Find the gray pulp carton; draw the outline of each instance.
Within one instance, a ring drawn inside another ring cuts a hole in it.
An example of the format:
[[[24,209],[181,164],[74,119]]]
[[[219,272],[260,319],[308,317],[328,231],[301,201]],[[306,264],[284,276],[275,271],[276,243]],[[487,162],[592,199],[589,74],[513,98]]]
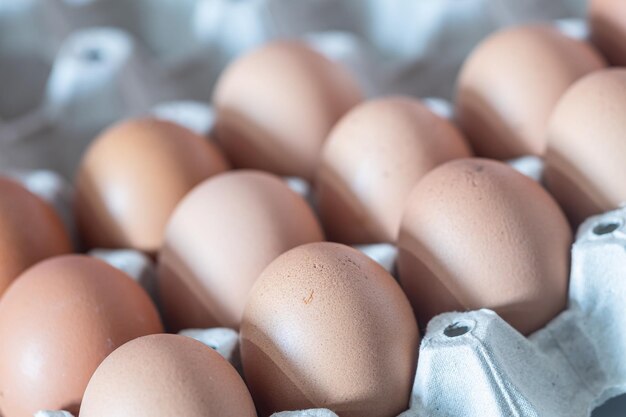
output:
[[[422,339],[410,407],[397,417],[444,417],[453,416],[586,417],[599,405],[608,399],[626,392],[626,339],[622,319],[626,314],[626,207],[587,219],[580,227],[572,251],[568,308],[542,329],[526,338],[490,310],[444,313],[431,320]],[[237,347],[238,335],[232,329],[185,329],[181,334],[195,338],[215,349],[238,368]],[[394,248],[390,245],[365,245],[358,247],[388,269],[393,266]],[[336,415],[329,410],[318,409],[276,413],[273,417],[330,417]],[[115,250],[104,257],[115,266],[119,266]],[[145,269],[127,266],[125,271],[141,271]]]
[[[481,37],[502,26],[529,20],[584,16],[584,0],[463,0],[416,1],[412,0],[325,0],[306,2],[279,0],[0,0],[0,168],[52,203],[77,241],[70,208],[71,188],[63,178],[70,178],[85,147],[99,131],[121,118],[149,113],[181,123],[201,134],[209,134],[214,118],[209,104],[213,82],[226,63],[245,50],[275,37],[303,37],[314,47],[351,68],[369,95],[396,93],[451,98],[456,72],[466,54]],[[410,409],[400,416],[586,416],[607,398],[626,392],[626,332],[621,321],[626,308],[625,210],[621,209],[592,218],[581,226],[573,249],[569,307],[544,328],[526,339],[488,310],[442,314],[431,321],[423,337]],[[125,271],[154,295],[154,268],[149,258],[131,251],[98,251],[93,253]],[[237,365],[237,333],[224,329],[185,330],[185,334],[208,344]],[[359,248],[392,271],[396,249],[386,244]],[[539,180],[542,164],[532,159],[514,161],[512,165]],[[326,409],[276,413],[284,417],[325,417],[335,415]],[[560,24],[563,30],[577,37],[585,37],[584,24]],[[312,201],[307,185],[296,178],[288,182]],[[67,412],[41,411],[39,417],[68,417]],[[444,115],[450,110],[439,100],[430,105]]]

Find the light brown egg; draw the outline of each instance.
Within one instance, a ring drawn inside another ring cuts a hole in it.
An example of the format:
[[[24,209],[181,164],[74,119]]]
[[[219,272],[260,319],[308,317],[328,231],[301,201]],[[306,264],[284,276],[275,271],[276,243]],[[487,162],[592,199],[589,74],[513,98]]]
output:
[[[623,0],[593,0],[589,1],[588,17],[591,34],[591,40],[595,45],[604,55],[612,65],[622,66],[626,65],[626,9]]]
[[[122,272],[97,259],[80,255],[65,255],[42,261],[24,272],[9,288],[0,302],[0,393],[0,413],[5,417],[31,417],[37,411],[43,409],[62,409],[77,413],[84,391],[91,376],[103,359],[117,347],[130,340],[143,335],[162,332],[162,326],[156,309],[146,293],[129,277]]]
[[[167,334],[160,334],[141,337],[131,341],[118,348],[102,362],[89,382],[80,412],[80,417],[170,417],[174,416],[195,417],[257,417],[252,399],[243,381],[235,369],[214,350],[193,339],[183,336]]]
[[[111,248],[126,247],[154,253],[162,243],[165,225],[176,204],[196,184],[209,177],[228,168],[228,164],[218,149],[204,138],[177,124],[157,119],[131,119],[115,125],[100,135],[91,145],[84,156],[76,178],[76,192],[75,211],[79,228],[87,246]]]
[[[604,60],[588,43],[564,35],[555,28],[545,25],[528,25],[503,30],[490,36],[476,47],[462,67],[457,86],[456,113],[460,125],[477,155],[501,159],[512,158],[528,154],[543,155],[545,148],[545,131],[550,114],[559,98],[568,87],[581,76],[605,66]]]
[[[577,225],[589,216],[616,208],[622,203],[626,202],[626,139],[626,69],[606,69],[586,76],[570,88],[561,99],[551,117],[548,132],[548,149],[546,155],[546,165],[545,180],[548,188],[561,205],[573,224]]]
[[[572,235],[567,220],[554,200],[540,185],[507,165],[496,161],[476,158],[448,162],[433,170],[422,179],[411,193],[403,217],[399,241],[398,271],[401,283],[412,305],[421,326],[425,326],[433,316],[446,311],[458,311],[488,308],[495,311],[510,324],[525,335],[542,327],[565,307],[568,287],[569,257]]]
[[[435,166],[451,159],[471,156],[471,152],[463,137],[454,125],[433,113],[418,100],[398,96],[378,99],[362,103],[351,110],[335,125],[324,146],[316,180],[319,213],[329,240],[352,244],[396,241],[405,202],[410,191],[420,178]]]
[[[245,311],[240,334],[242,360],[245,377],[260,414],[266,416],[276,411],[316,408],[329,408],[342,417],[394,417],[407,408],[413,381],[419,345],[419,333],[410,305],[398,284],[381,266],[355,249],[337,243],[317,242],[292,249],[276,259],[263,271],[251,293]]]
[[[260,169],[282,175],[300,176],[312,180],[322,144],[332,126],[344,113],[361,100],[362,95],[358,86],[345,69],[300,42],[292,41],[275,41],[242,56],[229,65],[218,80],[213,98],[217,113],[216,126],[216,136],[235,167]]]
[[[0,297],[15,278],[32,265],[46,258],[72,252],[70,238],[60,219],[52,207],[17,183],[5,177],[0,177]]]
[[[189,193],[176,209],[167,227],[165,243],[160,255],[158,268],[160,297],[163,302],[167,324],[174,330],[196,327],[201,328],[219,326],[238,328],[249,291],[261,272],[272,260],[285,251],[301,244],[323,240],[323,233],[311,209],[301,197],[289,188],[283,180],[271,174],[258,171],[244,170],[221,174],[202,183]]]

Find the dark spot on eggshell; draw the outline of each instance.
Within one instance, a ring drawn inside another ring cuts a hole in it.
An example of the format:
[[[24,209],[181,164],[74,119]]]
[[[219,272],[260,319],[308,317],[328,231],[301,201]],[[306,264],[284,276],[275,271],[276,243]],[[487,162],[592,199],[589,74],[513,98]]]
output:
[[[314,291],[315,290],[310,290],[310,292],[307,297],[303,298],[303,302],[308,305],[309,304],[313,301]]]

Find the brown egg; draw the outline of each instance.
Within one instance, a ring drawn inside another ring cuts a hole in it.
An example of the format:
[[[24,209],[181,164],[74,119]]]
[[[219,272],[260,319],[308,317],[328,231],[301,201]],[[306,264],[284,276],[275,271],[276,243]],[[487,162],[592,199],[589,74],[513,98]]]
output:
[[[317,242],[292,249],[276,259],[263,271],[249,297],[242,323],[240,336],[242,360],[245,377],[260,414],[266,416],[276,411],[316,408],[329,408],[342,417],[394,417],[407,408],[414,377],[420,337],[410,305],[398,284],[380,265],[355,249],[337,243]]]
[[[589,3],[588,16],[591,33],[591,40],[605,56],[612,65],[622,66],[626,66],[626,9],[623,0],[591,0]]]
[[[463,137],[454,125],[433,113],[418,100],[400,96],[377,99],[362,103],[351,110],[335,125],[324,146],[316,184],[320,216],[329,239],[349,244],[383,242],[395,242],[397,238],[404,204],[410,191],[420,178],[435,166],[451,159],[471,156],[471,152]]]
[[[626,109],[626,69],[606,69],[586,76],[570,88],[561,99],[551,117],[548,132],[548,149],[546,155],[547,168],[545,174],[546,185],[561,205],[573,224],[577,225],[589,216],[615,208],[626,200],[626,167],[624,163],[626,159],[626,120],[624,116]]]
[[[399,242],[398,270],[401,282],[422,327],[435,315],[448,311],[459,311],[486,308],[494,310],[506,321],[522,333],[528,334],[542,327],[566,306],[570,250],[572,235],[568,223],[557,204],[539,184],[505,164],[495,161],[477,158],[452,161],[438,167],[425,176],[412,191],[403,216]]]
[[[262,270],[281,253],[301,244],[323,240],[323,233],[311,209],[301,197],[289,188],[284,181],[274,175],[257,171],[244,170],[222,174],[200,184],[186,196],[176,209],[167,227],[165,243],[159,257],[158,271],[160,296],[163,302],[167,324],[176,330],[196,327],[200,328],[220,326],[238,328],[249,291]]]
[[[0,297],[15,278],[30,266],[46,258],[72,252],[70,239],[60,219],[52,207],[14,181],[4,177],[0,177]]]
[[[260,169],[282,175],[300,176],[312,180],[322,144],[332,126],[344,113],[361,100],[362,95],[358,86],[346,70],[308,47],[304,43],[293,41],[276,41],[256,49],[233,62],[224,72],[218,81],[214,95],[214,104],[217,110],[216,129],[217,138],[236,167]]]
[[[167,334],[161,334],[141,337],[127,343],[117,349],[102,362],[89,382],[80,412],[80,417],[169,417],[173,416],[196,417],[256,417],[256,412],[248,389],[235,369],[214,350],[193,339],[183,336]]]
[[[122,122],[107,130],[96,139],[84,156],[76,178],[76,193],[75,210],[79,227],[86,244],[90,247],[104,247],[111,248],[124,247],[136,249],[151,253],[157,250],[162,242],[165,225],[176,204],[193,186],[212,175],[227,169],[228,165],[218,149],[205,139],[183,127],[173,123],[155,119],[135,119]]]
[[[0,394],[0,413],[5,417],[32,417],[35,412],[42,409],[64,409],[76,414],[89,379],[102,360],[117,347],[130,340],[143,335],[160,332],[162,328],[157,311],[146,293],[127,275],[97,259],[79,255],[65,255],[42,261],[24,272],[8,289],[0,301]]]
[[[477,155],[501,159],[517,157],[527,154],[542,155],[545,149],[545,130],[549,116],[556,103],[565,90],[581,76],[605,66],[603,58],[587,43],[564,35],[555,28],[545,25],[528,25],[503,30],[492,35],[478,45],[463,65],[457,85],[456,112],[460,127],[464,131]]]

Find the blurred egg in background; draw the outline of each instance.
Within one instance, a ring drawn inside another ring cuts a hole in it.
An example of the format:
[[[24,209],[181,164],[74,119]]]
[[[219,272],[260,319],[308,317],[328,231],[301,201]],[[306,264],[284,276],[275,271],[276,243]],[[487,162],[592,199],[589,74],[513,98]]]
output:
[[[293,175],[312,179],[322,145],[334,123],[346,112],[363,98],[357,83],[346,69],[315,51],[301,42],[289,41],[276,41],[256,49],[235,60],[225,69],[217,83],[213,99],[217,111],[216,137],[235,167],[261,169],[280,175]]]
[[[81,234],[87,247],[121,248],[127,247],[153,254],[161,247],[166,223],[175,206],[192,187],[212,175],[228,169],[229,165],[217,147],[204,138],[177,124],[157,119],[144,118],[124,121],[106,130],[90,146],[83,158],[75,179],[76,194],[75,201],[75,212]]]
[[[588,16],[592,41],[604,55],[611,65],[622,66],[626,65],[626,46],[624,42],[626,39],[626,10],[623,6],[623,2],[619,0],[589,0]]]
[[[118,346],[137,337],[163,331],[157,310],[143,289],[124,273],[94,258],[81,255],[66,255],[47,259],[26,270],[9,288],[0,300],[0,393],[0,412],[7,417],[29,417],[39,410],[66,410],[77,414],[84,391],[91,376],[102,360]]]
[[[319,213],[329,239],[349,244],[357,244],[383,242],[395,242],[397,238],[404,204],[410,191],[423,175],[439,164],[451,159],[471,156],[471,151],[460,131],[449,121],[435,114],[418,100],[404,96],[393,96],[371,100],[358,105],[341,118],[331,131],[324,145],[315,183]]]
[[[457,82],[456,103],[456,117],[477,155],[490,158],[505,159],[529,154],[543,155],[545,148],[545,131],[548,119],[556,103],[565,90],[581,76],[604,67],[606,63],[599,53],[587,42],[567,36],[551,25],[537,24],[503,29],[489,36],[474,49],[463,65]]]
[[[626,168],[623,162],[626,157],[626,120],[623,116],[626,111],[626,70],[621,68],[611,68],[589,74],[577,82],[567,90],[560,100],[550,119],[547,137],[546,170],[545,174],[547,187],[559,202],[575,228],[589,216],[613,209],[626,202]]]
[[[24,270],[38,262],[49,257],[70,253],[72,249],[70,238],[60,219],[52,207],[17,183],[7,177],[0,177],[0,297],[7,288]]]
[[[324,236],[318,221],[304,199],[288,187],[285,181],[272,174],[251,170],[238,170],[218,175],[201,183],[188,194],[176,208],[167,226],[164,245],[159,254],[158,267],[159,296],[162,301],[167,325],[173,330],[194,327],[201,328],[219,326],[238,328],[248,294],[262,270],[281,253],[299,245],[323,240]]]

